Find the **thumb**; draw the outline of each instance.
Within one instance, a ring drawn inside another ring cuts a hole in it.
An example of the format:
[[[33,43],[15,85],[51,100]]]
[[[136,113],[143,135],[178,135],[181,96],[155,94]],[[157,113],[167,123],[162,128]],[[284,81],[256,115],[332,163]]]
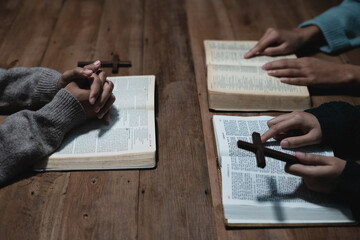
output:
[[[92,74],[93,73],[92,70],[79,68],[74,68],[76,69],[69,70],[64,72],[60,78],[58,84],[59,88],[63,88],[69,84],[71,82],[78,79],[84,79],[89,78]]]
[[[305,153],[299,152],[295,152],[295,157],[302,163],[300,164],[291,164],[293,165],[287,164],[285,166],[285,171],[296,176],[305,177],[311,177],[315,176],[320,173],[319,172],[319,167],[322,166],[326,165],[327,157],[324,156]]]
[[[101,65],[101,61],[99,60],[97,60],[91,64],[84,66],[84,69],[88,69],[95,73],[96,72],[100,69]]]
[[[325,156],[314,154],[300,152],[296,152],[295,155],[295,156],[299,161],[305,165],[327,165],[327,161],[328,161],[326,156]]]

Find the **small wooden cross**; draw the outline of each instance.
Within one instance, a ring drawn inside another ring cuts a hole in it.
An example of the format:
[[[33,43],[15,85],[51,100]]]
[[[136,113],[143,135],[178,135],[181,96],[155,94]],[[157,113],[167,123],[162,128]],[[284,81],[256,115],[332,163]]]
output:
[[[265,157],[266,156],[283,161],[287,163],[292,164],[300,163],[298,159],[295,156],[278,151],[264,147],[261,141],[260,134],[254,131],[252,135],[253,143],[249,143],[244,141],[238,140],[237,144],[239,148],[241,148],[255,153],[258,167],[263,168],[266,166]]]
[[[123,67],[131,67],[131,62],[129,61],[120,61],[119,55],[115,54],[114,56],[113,54],[113,61],[101,61],[101,67],[112,67],[112,73],[118,73],[118,68]],[[78,62],[78,67],[83,67],[87,65],[94,63],[92,62],[87,62],[81,61],[83,62]]]

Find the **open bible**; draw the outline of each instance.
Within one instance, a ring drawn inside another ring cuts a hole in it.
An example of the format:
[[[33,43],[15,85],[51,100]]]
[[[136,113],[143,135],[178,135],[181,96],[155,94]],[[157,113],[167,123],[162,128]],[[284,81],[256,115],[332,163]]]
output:
[[[261,66],[268,62],[284,58],[296,58],[295,55],[277,57],[259,56],[248,59],[244,59],[245,53],[251,49],[256,43],[256,41],[221,41],[205,40],[204,45],[206,61],[207,75],[207,79],[208,101],[210,109],[226,111],[261,111],[274,110],[285,111],[302,110],[311,107],[310,95],[306,86],[297,86],[281,83],[279,79],[274,77],[268,76],[267,72],[261,69]]]
[[[263,134],[268,128],[266,122],[272,118],[267,116],[253,117],[240,117],[215,115],[213,119],[213,124],[217,149],[220,177],[225,224],[229,226],[255,227],[260,226],[285,226],[348,224],[355,223],[351,210],[346,206],[332,200],[327,196],[308,190],[299,177],[284,173],[284,162],[266,157],[266,168],[257,168],[255,153],[237,148],[237,140],[251,142],[251,133],[255,131]],[[329,156],[333,156],[332,150],[324,146],[313,146],[296,150]],[[273,139],[264,145],[272,149],[292,154],[293,151],[281,149],[277,141]]]
[[[89,121],[85,124],[71,131],[65,138],[63,143],[58,150],[47,159],[39,163],[35,166],[35,170],[42,171],[71,170],[108,169],[147,168],[155,167],[156,163],[155,152],[156,154],[155,127],[154,105],[155,85],[155,76],[130,76],[128,77],[108,77],[114,84],[113,94],[115,95],[116,100],[111,109],[111,120],[108,125],[102,120],[97,119]]]

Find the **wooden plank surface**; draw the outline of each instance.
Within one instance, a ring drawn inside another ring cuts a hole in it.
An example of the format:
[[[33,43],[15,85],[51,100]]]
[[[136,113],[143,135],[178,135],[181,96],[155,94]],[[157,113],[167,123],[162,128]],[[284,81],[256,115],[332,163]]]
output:
[[[138,202],[133,200],[138,198],[138,183],[139,175],[138,171],[91,171],[87,172],[74,172],[70,173],[66,196],[62,203],[63,205],[61,223],[55,231],[60,232],[53,238],[70,239],[114,239],[122,237],[132,239],[136,238],[137,230],[137,208]],[[125,2],[113,1],[82,1],[70,0],[65,2],[47,52],[44,58],[44,65],[52,68],[64,70],[76,67],[78,60],[111,59],[111,51],[130,48],[132,41],[141,41],[142,34],[124,41],[125,33],[117,30],[122,24],[127,25],[131,23],[135,25],[131,27],[142,29],[142,20],[133,22],[131,18],[126,20],[123,16],[132,16],[137,9],[137,4],[130,5]],[[141,48],[131,48],[134,52],[134,57],[141,57]],[[139,73],[140,69],[136,63],[131,74]],[[128,15],[115,11],[118,9],[126,9]],[[71,23],[77,18],[77,24]],[[103,69],[110,75],[109,69]]]
[[[261,1],[244,1],[226,0],[220,3],[217,1],[189,1],[187,3],[188,22],[190,31],[192,52],[195,69],[198,95],[201,108],[202,121],[208,162],[208,167],[210,179],[217,231],[219,239],[322,239],[326,239],[329,232],[335,231],[350,239],[353,234],[360,234],[359,230],[355,226],[350,232],[348,228],[323,228],[297,229],[282,228],[280,229],[251,229],[238,231],[238,229],[226,229],[223,222],[221,202],[220,186],[217,171],[215,147],[211,122],[211,118],[217,112],[210,112],[208,109],[205,74],[205,63],[203,45],[203,41],[207,39],[238,40],[258,40],[263,34],[268,27],[285,28],[289,29],[295,27],[302,22],[319,14],[328,8],[337,5],[340,1],[323,1],[309,2],[280,1]],[[312,101],[315,107],[328,100],[343,100],[359,104],[359,98],[346,96],[330,95],[312,96]],[[333,62],[341,63],[342,59],[338,57],[334,57],[322,54],[315,54],[314,57]],[[259,113],[226,113],[222,112],[216,114],[221,114],[240,115],[244,116],[251,115],[259,115]],[[267,112],[266,115],[276,115],[280,113]],[[353,55],[354,60],[358,58]]]
[[[209,179],[207,165],[199,107],[196,91],[196,84],[190,46],[184,1],[168,1],[165,5],[163,1],[152,0],[145,2],[143,74],[156,74],[157,102],[156,118],[157,122],[158,166],[154,171],[140,171],[139,214],[139,230],[138,235],[139,239],[216,239],[216,234],[214,218],[212,208]]]
[[[213,136],[210,120],[214,112],[208,111],[205,76],[203,44],[204,39],[257,40],[268,27],[291,28],[341,2],[337,0],[301,1],[276,0],[271,1],[231,0],[182,0],[178,1],[134,0],[65,0],[47,1],[43,0],[15,1],[4,0],[0,9],[0,67],[27,66],[41,66],[53,68],[61,72],[75,67],[77,61],[98,59],[109,60],[113,54],[119,54],[121,59],[132,61],[133,65],[130,69],[121,69],[119,74],[124,75],[156,74],[156,108],[158,155],[158,166],[151,170],[68,172],[35,174],[29,173],[0,189],[0,235],[2,239],[352,239],[360,237],[359,227],[342,227],[242,229],[228,229],[224,226]],[[311,97],[315,107],[328,100],[343,100],[360,105],[359,97],[315,91]],[[360,64],[359,49],[355,49],[335,57],[317,53],[314,57],[334,62]],[[257,115],[257,113],[224,113],[235,115]],[[110,77],[111,69],[104,69]],[[266,114],[278,115],[274,112]]]

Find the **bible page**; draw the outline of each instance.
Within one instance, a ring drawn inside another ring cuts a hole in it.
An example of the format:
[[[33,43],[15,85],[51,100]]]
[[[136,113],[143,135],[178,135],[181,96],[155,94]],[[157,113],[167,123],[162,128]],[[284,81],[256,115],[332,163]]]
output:
[[[272,61],[287,58],[296,58],[296,55],[278,56],[274,57],[264,56],[258,56],[248,59],[244,59],[244,55],[258,42],[256,41],[225,41],[205,40],[204,44],[206,59],[206,65],[231,65],[252,66],[256,66],[260,67],[266,63]]]
[[[240,92],[252,94],[273,95],[289,95],[293,96],[300,95],[298,96],[308,95],[307,87],[291,85],[283,83],[277,78],[269,76],[267,73],[260,68],[252,66],[244,66],[208,65],[208,86],[209,90],[227,92],[232,92],[236,93]]]
[[[237,148],[237,140],[252,142],[251,134],[255,131],[263,134],[268,128],[266,122],[273,117],[268,116],[252,117],[245,117],[225,116],[215,115],[213,119],[214,130],[216,137],[216,143],[219,149],[222,183],[222,195],[226,219],[238,218],[246,213],[246,220],[249,224],[249,214],[254,222],[258,223],[267,218],[265,222],[285,222],[289,220],[303,222],[310,217],[310,213],[305,211],[302,212],[297,209],[309,209],[318,216],[311,216],[315,222],[322,221],[327,218],[336,218],[337,221],[351,218],[351,212],[346,208],[331,201],[325,196],[309,191],[302,182],[302,178],[288,174],[284,170],[285,163],[281,161],[266,157],[266,168],[257,168],[255,153]],[[325,146],[313,146],[296,150],[299,151],[328,156],[333,156],[331,149]],[[281,149],[278,142],[274,139],[270,139],[265,145],[266,147],[293,155],[294,151]],[[246,212],[251,206],[262,210],[259,213],[255,209],[251,214]],[[293,220],[295,215],[298,220]]]
[[[111,120],[108,125],[102,120],[92,120],[81,126],[75,129],[65,137],[65,140],[56,153],[49,158],[61,158],[95,156],[102,156],[123,154],[147,152],[154,152],[156,147],[155,138],[154,100],[155,76],[132,76],[130,77],[113,77],[109,78],[114,84],[113,94],[115,95],[116,100],[111,109]]]

